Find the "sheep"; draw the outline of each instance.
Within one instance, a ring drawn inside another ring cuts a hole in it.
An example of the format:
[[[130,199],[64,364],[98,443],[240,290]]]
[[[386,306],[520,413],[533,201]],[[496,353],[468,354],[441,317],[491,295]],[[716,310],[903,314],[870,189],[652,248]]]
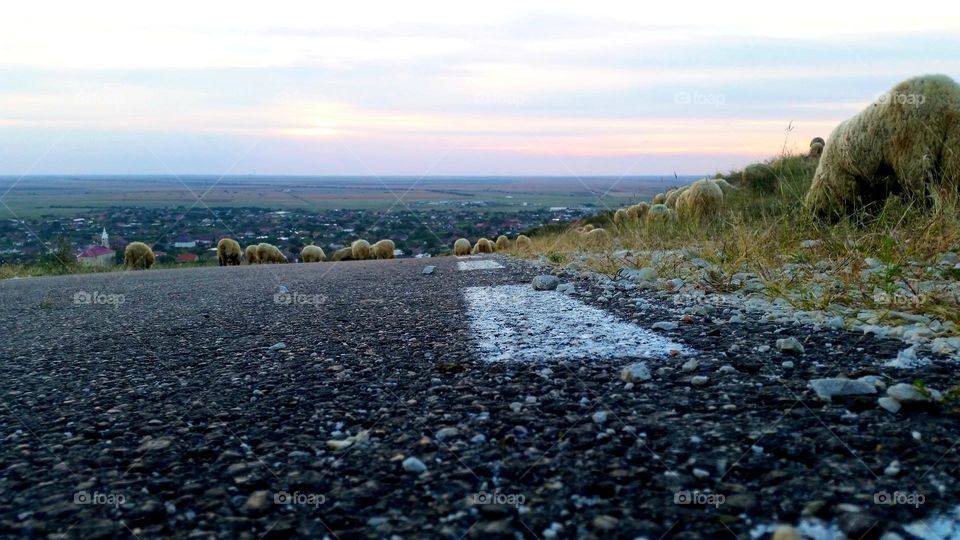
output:
[[[521,234],[516,239],[516,248],[521,251],[528,251],[531,247],[531,240],[528,236]]]
[[[670,220],[673,216],[673,211],[664,204],[653,204],[646,216],[646,222],[664,222]]]
[[[362,260],[369,259],[371,255],[371,248],[369,243],[366,240],[361,239],[354,241],[351,245],[351,258],[354,260]]]
[[[593,247],[607,247],[611,242],[611,236],[604,228],[594,228],[583,234],[582,237],[584,244]]]
[[[392,240],[382,239],[373,244],[371,248],[372,256],[377,259],[390,259],[394,258],[395,243]]]
[[[326,258],[325,254],[321,247],[311,244],[302,248],[301,253],[301,259],[303,263],[323,262]]]
[[[704,179],[693,183],[682,193],[677,202],[676,207],[677,215],[682,218],[688,218],[701,219],[715,216],[720,212],[723,202],[723,191],[714,181]]]
[[[288,262],[286,256],[282,254],[278,248],[268,243],[260,243],[257,247],[257,255],[260,263],[284,263]]]
[[[667,195],[664,203],[668,208],[675,209],[677,200],[684,191],[688,189],[689,186],[683,186],[670,191]]]
[[[902,192],[909,198],[925,199],[944,188],[955,193],[960,185],[960,86],[946,75],[926,75],[909,79],[898,84],[863,111],[837,126],[828,139],[804,202],[806,208],[819,217],[836,218],[859,206],[869,207],[873,203],[882,203],[889,195]]]
[[[258,252],[258,245],[248,245],[245,250],[245,254],[248,264],[255,264],[260,263]]]
[[[585,233],[590,231],[594,229],[594,226],[591,224],[586,224],[581,227],[581,232]]]
[[[501,235],[496,239],[495,246],[496,251],[506,251],[510,249],[510,242],[507,236]]]
[[[494,244],[489,240],[485,238],[480,238],[473,247],[472,252],[473,254],[484,253],[493,253],[494,249]]]
[[[650,208],[650,204],[645,202],[641,202],[627,208],[625,212],[626,216],[629,220],[637,221],[643,219],[646,215]]]
[[[458,256],[462,256],[469,255],[471,250],[471,245],[469,240],[465,238],[460,238],[455,241],[453,251],[454,249],[454,255]]]
[[[155,256],[152,250],[149,246],[142,242],[135,241],[128,244],[125,249],[124,256],[124,262],[127,268],[133,270],[149,269],[155,263]]]
[[[234,240],[227,238],[223,238],[218,242],[217,251],[219,266],[236,265],[240,265],[242,253],[239,243]]]
[[[352,260],[352,247],[348,247],[350,246],[336,250],[330,258],[333,261],[345,261]]]
[[[666,199],[666,194],[664,193],[659,193],[655,195],[651,201],[651,204],[654,205],[661,204],[665,203]]]
[[[617,225],[622,225],[629,219],[627,216],[627,208],[617,208],[617,211],[613,213],[613,223]]]
[[[820,137],[816,137],[811,140],[809,147],[810,148],[809,152],[808,157],[815,158],[819,159],[822,155],[825,145],[825,141]]]

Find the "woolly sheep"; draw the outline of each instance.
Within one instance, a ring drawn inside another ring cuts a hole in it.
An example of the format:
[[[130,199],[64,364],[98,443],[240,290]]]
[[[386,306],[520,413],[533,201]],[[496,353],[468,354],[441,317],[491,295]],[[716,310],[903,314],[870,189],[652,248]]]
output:
[[[260,243],[257,247],[257,252],[259,263],[286,263],[287,259],[285,255],[283,255],[277,247],[267,243]]]
[[[143,242],[131,242],[126,246],[124,254],[124,262],[127,268],[132,270],[149,269],[155,263],[155,256],[151,248]]]
[[[582,226],[581,231],[585,233],[590,231],[594,229],[595,227],[591,224],[584,224],[586,225]]]
[[[615,211],[612,217],[613,223],[618,224],[623,224],[627,219],[627,209],[621,208]]]
[[[669,220],[673,215],[673,211],[664,204],[653,204],[646,216],[646,221],[651,222],[663,222]]]
[[[825,141],[820,137],[816,137],[810,141],[810,146],[809,157],[820,158],[823,152],[825,145]]]
[[[469,240],[465,238],[460,238],[455,241],[454,246],[454,255],[459,256],[469,255],[471,250],[471,245]]]
[[[493,253],[494,249],[493,243],[489,240],[485,238],[480,238],[473,247],[472,252],[473,254],[484,253]]]
[[[670,191],[667,195],[664,204],[669,208],[674,209],[676,206],[676,201],[684,191],[688,189],[689,186],[683,186]]]
[[[507,236],[501,235],[496,239],[495,246],[496,251],[506,251],[510,249],[510,242]]]
[[[525,235],[520,234],[516,239],[516,248],[521,251],[525,251],[531,249],[531,239]]]
[[[661,204],[665,203],[666,199],[666,194],[664,193],[657,193],[653,198],[651,202],[652,205]]]
[[[365,240],[362,239],[354,241],[351,245],[351,258],[354,260],[362,260],[369,259],[371,255],[371,249],[370,244]]]
[[[816,215],[823,217],[837,217],[859,205],[879,203],[892,193],[903,192],[911,198],[922,199],[943,188],[956,192],[960,184],[960,86],[946,75],[926,75],[902,81],[864,110],[836,127],[827,142],[805,199],[805,206]]]
[[[217,249],[218,260],[220,266],[235,265],[240,265],[242,253],[239,243],[234,240],[227,238],[223,238],[218,242]]]
[[[608,246],[611,242],[611,236],[604,228],[595,228],[584,233],[582,237],[585,245],[596,247],[603,247]]]
[[[258,245],[248,245],[245,250],[246,259],[248,264],[253,264],[260,263],[258,252]]]
[[[331,257],[331,261],[345,261],[352,260],[352,247],[348,247],[350,246],[336,250]]]
[[[395,243],[391,240],[387,239],[382,239],[373,244],[371,248],[372,256],[377,259],[390,259],[394,258]]]
[[[314,245],[303,246],[301,253],[301,259],[303,263],[323,262],[326,258],[325,254],[321,247]]]
[[[677,202],[676,210],[679,217],[684,218],[702,219],[715,216],[720,212],[723,202],[723,190],[713,181],[704,179],[693,183],[681,195]]]
[[[645,202],[641,202],[627,208],[625,212],[628,219],[636,221],[643,219],[646,215],[650,208],[650,204]]]

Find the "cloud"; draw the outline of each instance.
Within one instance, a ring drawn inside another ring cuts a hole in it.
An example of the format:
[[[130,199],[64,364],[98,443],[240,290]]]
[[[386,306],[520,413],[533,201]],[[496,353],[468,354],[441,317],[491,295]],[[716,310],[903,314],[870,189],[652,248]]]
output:
[[[462,161],[447,172],[483,174],[496,160],[474,160],[468,156],[494,156],[527,171],[563,156],[607,171],[628,156],[653,155],[687,169],[712,158],[717,166],[776,154],[789,137],[802,149],[811,136],[827,136],[831,127],[901,79],[924,72],[960,73],[960,21],[949,16],[928,17],[921,1],[899,10],[865,10],[862,6],[834,5],[828,11],[797,6],[787,17],[759,2],[661,3],[638,8],[634,2],[500,1],[471,4],[415,1],[400,3],[276,1],[268,5],[174,0],[158,7],[99,1],[60,5],[28,2],[0,21],[0,65],[5,70],[0,92],[0,148],[26,149],[18,140],[27,129],[40,140],[57,136],[135,136],[168,140],[164,148],[203,169],[229,153],[214,146],[215,159],[199,159],[184,134],[221,141],[224,147],[260,139],[275,141],[285,160],[258,158],[288,170],[323,173],[328,163],[311,158],[317,147],[348,143],[368,161],[391,155],[399,169],[410,166],[408,157],[456,147]],[[110,168],[109,157],[75,156],[76,173]],[[13,150],[0,150],[0,163],[17,163]]]

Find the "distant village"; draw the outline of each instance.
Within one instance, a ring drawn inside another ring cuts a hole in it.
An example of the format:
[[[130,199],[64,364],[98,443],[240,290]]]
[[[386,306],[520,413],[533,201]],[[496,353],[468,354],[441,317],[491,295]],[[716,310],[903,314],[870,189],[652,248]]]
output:
[[[254,243],[267,242],[278,246],[291,261],[296,261],[303,246],[313,243],[327,250],[336,250],[359,238],[375,241],[381,239],[393,239],[401,257],[424,257],[448,252],[456,238],[463,236],[474,240],[483,236],[493,238],[501,234],[512,236],[546,224],[573,220],[596,212],[596,208],[586,205],[578,208],[559,207],[530,209],[513,212],[496,212],[475,208],[425,210],[414,212],[394,209],[390,211],[350,210],[272,210],[260,208],[112,208],[71,217],[47,217],[27,220],[7,219],[0,222],[0,264],[35,262],[53,252],[70,250],[80,264],[103,266],[122,264],[124,249],[129,242],[142,241],[152,246],[159,263],[210,264],[216,261],[216,243],[223,237],[233,238],[243,246]]]

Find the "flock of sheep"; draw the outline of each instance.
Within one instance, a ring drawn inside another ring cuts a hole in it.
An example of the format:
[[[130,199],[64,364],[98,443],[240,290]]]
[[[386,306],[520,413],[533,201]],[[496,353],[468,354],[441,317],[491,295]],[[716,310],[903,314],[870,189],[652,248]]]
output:
[[[497,251],[506,251],[511,249],[511,243],[508,237],[504,235],[500,235],[494,242],[486,238],[480,238],[472,247],[469,240],[465,238],[460,238],[454,242],[453,253],[456,256],[464,256],[474,254],[493,253]],[[523,251],[528,250],[531,245],[531,239],[523,234],[517,236],[515,243],[517,249]]]
[[[360,239],[353,242],[350,246],[339,249],[328,258],[321,247],[312,244],[302,248],[300,256],[303,263],[334,261],[381,259],[392,259],[395,255],[395,243],[391,240],[385,239],[371,244],[365,240]],[[278,264],[287,263],[288,259],[276,246],[266,243],[248,245],[244,251],[238,242],[229,238],[223,238],[218,242],[217,253],[220,266],[239,266],[244,259],[249,264]],[[508,237],[501,235],[494,242],[482,237],[472,247],[469,240],[460,237],[454,244],[453,251],[455,255],[465,255],[510,250],[511,243]],[[128,268],[138,270],[151,268],[155,262],[155,256],[150,246],[142,242],[132,242],[125,248],[124,261]],[[531,241],[526,235],[519,235],[516,239],[516,248],[522,250],[529,249]]]
[[[725,193],[736,191],[735,187],[722,178],[699,180],[687,186],[680,187],[655,195],[650,203],[643,202],[615,211],[613,218],[614,223],[619,225],[642,221],[649,222],[661,222],[677,219],[703,219],[713,217],[719,213],[723,205]]]
[[[365,240],[356,240],[348,247],[338,250],[329,259],[321,247],[311,244],[301,249],[301,261],[307,263],[320,262],[328,260],[332,261],[378,259],[394,259],[395,243],[391,240],[381,240],[371,245]],[[239,266],[244,259],[249,264],[279,264],[288,262],[287,257],[274,245],[267,243],[248,245],[244,251],[236,240],[224,238],[218,242],[217,253],[220,266]],[[147,269],[153,266],[156,258],[150,246],[141,242],[132,242],[125,248],[124,259],[125,265],[131,269]]]

